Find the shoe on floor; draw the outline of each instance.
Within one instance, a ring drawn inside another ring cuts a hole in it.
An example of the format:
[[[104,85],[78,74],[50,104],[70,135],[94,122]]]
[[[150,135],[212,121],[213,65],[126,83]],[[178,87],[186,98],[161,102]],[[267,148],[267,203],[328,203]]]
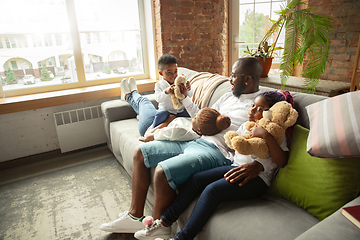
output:
[[[137,88],[136,80],[132,77],[130,77],[128,81],[129,88],[131,93],[134,91],[138,91]]]
[[[152,240],[156,238],[170,239],[171,230],[170,227],[166,227],[162,225],[160,220],[155,220],[151,225],[147,226],[141,230],[136,232],[134,235],[134,237],[140,240]]]
[[[128,211],[124,212],[119,214],[120,219],[119,217],[118,219],[114,221],[109,223],[105,223],[100,226],[100,230],[101,230],[114,233],[134,233],[142,229],[144,226],[141,222],[137,220],[133,220],[130,216]]]
[[[127,79],[125,78],[121,81],[120,85],[121,93],[121,100],[122,100],[126,101],[125,96],[130,93],[130,91]]]

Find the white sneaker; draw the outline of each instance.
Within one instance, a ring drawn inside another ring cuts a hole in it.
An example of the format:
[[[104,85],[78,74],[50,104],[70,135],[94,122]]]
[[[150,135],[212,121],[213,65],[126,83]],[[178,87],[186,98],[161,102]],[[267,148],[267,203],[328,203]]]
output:
[[[121,81],[120,85],[121,93],[121,100],[122,100],[126,101],[125,96],[130,93],[130,91],[127,79],[125,78]]]
[[[137,88],[136,80],[132,77],[130,77],[128,81],[129,88],[131,93],[134,91],[138,91]]]
[[[162,225],[160,220],[155,220],[151,225],[147,226],[143,229],[139,231],[137,231],[134,235],[134,237],[140,240],[152,240],[156,238],[170,239],[171,230],[170,227],[166,227]]]
[[[140,230],[144,227],[143,223],[137,220],[133,220],[129,215],[129,214],[128,210],[124,212],[119,214],[120,218],[114,221],[109,223],[105,223],[100,226],[100,230],[101,230],[114,233],[135,233],[135,232]]]

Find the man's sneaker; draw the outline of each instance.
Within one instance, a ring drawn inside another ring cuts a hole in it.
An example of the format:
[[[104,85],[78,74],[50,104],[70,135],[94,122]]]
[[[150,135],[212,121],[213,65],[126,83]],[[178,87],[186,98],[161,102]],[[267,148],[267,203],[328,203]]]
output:
[[[134,237],[140,240],[154,240],[152,239],[158,238],[169,239],[170,237],[171,231],[170,227],[166,227],[162,225],[160,220],[155,220],[151,225],[147,226],[143,229],[139,231],[137,231],[134,235]]]
[[[136,80],[132,77],[130,77],[128,81],[128,85],[131,93],[135,91],[138,91],[137,88]]]
[[[119,214],[120,219],[119,217],[118,219],[114,221],[109,223],[105,223],[100,226],[100,230],[101,230],[114,233],[134,233],[143,228],[145,226],[138,220],[133,220],[130,216],[128,210],[124,212]]]
[[[125,96],[130,93],[130,91],[127,79],[125,78],[121,81],[120,85],[121,93],[121,100],[122,100],[126,101]]]

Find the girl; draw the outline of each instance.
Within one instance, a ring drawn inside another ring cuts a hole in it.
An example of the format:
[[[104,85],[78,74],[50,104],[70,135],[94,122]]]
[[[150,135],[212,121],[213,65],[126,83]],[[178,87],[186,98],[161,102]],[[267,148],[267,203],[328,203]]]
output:
[[[194,174],[184,185],[184,187],[177,196],[161,217],[161,220],[157,220],[142,230],[135,233],[136,239],[152,239],[159,237],[168,239],[170,236],[170,225],[177,220],[180,215],[195,198],[200,192],[201,195],[189,219],[180,232],[175,235],[174,239],[193,239],[206,223],[221,202],[257,198],[264,194],[270,185],[273,174],[276,168],[285,166],[288,158],[288,150],[285,137],[279,147],[274,139],[266,130],[259,126],[255,126],[250,133],[253,137],[262,137],[268,144],[270,151],[270,159],[258,159],[250,155],[243,155],[235,153],[234,161],[233,165],[219,167]],[[279,101],[285,100],[293,104],[292,97],[288,92],[282,91],[276,91],[272,92],[265,92],[255,98],[253,106],[249,109],[248,114],[249,121],[261,120],[263,111]],[[243,123],[237,132],[241,134],[247,133]]]

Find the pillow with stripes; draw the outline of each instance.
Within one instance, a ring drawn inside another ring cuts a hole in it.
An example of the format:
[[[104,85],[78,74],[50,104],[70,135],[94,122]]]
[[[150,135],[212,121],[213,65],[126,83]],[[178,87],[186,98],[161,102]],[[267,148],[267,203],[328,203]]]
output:
[[[355,91],[344,94],[318,102],[317,102],[306,107],[310,123],[310,132],[307,141],[307,151],[310,155],[323,158],[360,157],[360,91]]]

